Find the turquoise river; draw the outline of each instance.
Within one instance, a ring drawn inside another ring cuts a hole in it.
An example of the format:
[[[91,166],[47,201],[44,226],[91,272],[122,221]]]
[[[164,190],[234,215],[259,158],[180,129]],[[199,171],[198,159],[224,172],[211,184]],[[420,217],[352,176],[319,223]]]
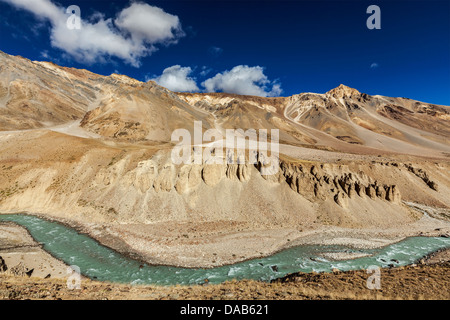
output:
[[[353,249],[346,247],[334,245],[305,245],[289,248],[268,257],[249,260],[231,265],[209,268],[184,268],[168,266],[148,265],[124,256],[117,252],[100,244],[90,237],[62,224],[50,221],[29,215],[17,214],[0,215],[0,221],[12,221],[26,228],[34,239],[43,245],[44,249],[55,257],[70,265],[77,265],[84,276],[101,281],[105,281],[136,284],[155,284],[166,285],[203,283],[207,279],[212,283],[219,283],[227,280],[238,279],[250,279],[266,281],[281,277],[293,272],[330,271],[334,268],[345,271],[349,270],[366,269],[370,266],[386,267],[390,265],[399,266],[409,264],[436,250],[450,247],[450,239],[442,237],[411,237],[379,249]],[[360,258],[345,260],[334,260],[325,258],[320,254],[333,252],[353,252],[371,255]]]

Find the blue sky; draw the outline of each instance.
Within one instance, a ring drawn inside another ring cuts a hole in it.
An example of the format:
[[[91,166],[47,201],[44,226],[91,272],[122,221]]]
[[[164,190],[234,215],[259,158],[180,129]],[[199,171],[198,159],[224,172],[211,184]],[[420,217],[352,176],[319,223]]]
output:
[[[144,81],[154,79],[161,84],[178,91],[221,91],[268,96],[287,96],[303,92],[326,92],[342,83],[366,93],[405,97],[432,103],[450,105],[450,1],[249,1],[110,1],[0,0],[0,50],[10,54],[23,56],[32,60],[50,60],[60,65],[86,69],[106,75],[116,72]],[[80,30],[69,30],[59,21],[70,16],[63,11],[70,5],[80,6],[82,23]],[[381,29],[369,30],[365,23],[370,16],[365,10],[373,3],[381,8]]]

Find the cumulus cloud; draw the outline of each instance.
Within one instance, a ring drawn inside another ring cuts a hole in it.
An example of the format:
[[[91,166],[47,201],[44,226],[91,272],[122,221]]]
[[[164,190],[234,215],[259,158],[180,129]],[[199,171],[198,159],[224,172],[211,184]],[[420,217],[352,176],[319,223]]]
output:
[[[135,2],[120,12],[115,20],[105,18],[101,15],[95,14],[95,19],[81,19],[81,29],[69,29],[66,22],[70,15],[65,13],[65,8],[60,7],[49,0],[2,0],[20,9],[26,10],[32,13],[41,20],[48,20],[51,24],[50,38],[52,46],[62,50],[79,61],[91,63],[99,61],[104,61],[110,57],[117,57],[136,67],[140,66],[140,59],[157,50],[156,44],[166,45],[177,42],[184,34],[178,17],[165,12],[161,9],[144,3]]]
[[[137,42],[145,41],[151,43],[165,43],[176,42],[184,33],[181,28],[181,25],[178,17],[165,12],[160,8],[143,3],[133,3],[131,6],[121,11],[114,23],[120,28],[120,29],[129,33],[133,39]]]
[[[244,95],[251,95],[267,97],[268,96],[276,96],[280,95],[282,91],[280,85],[274,82],[269,81],[262,67],[258,66],[250,67],[246,65],[239,65],[231,69],[231,70],[216,74],[215,76],[204,81],[202,84],[205,88],[207,92],[215,92],[219,91]]]
[[[189,77],[189,74],[191,74],[192,70],[190,67],[182,67],[179,65],[175,65],[165,69],[161,75],[151,80],[156,81],[160,85],[170,90],[178,92],[188,92],[199,91],[199,89],[194,78]]]
[[[379,67],[379,64],[375,62],[371,64],[370,67],[371,69],[375,69]]]
[[[203,87],[205,92],[224,92],[245,95],[251,95],[267,97],[270,96],[279,96],[282,92],[280,84],[273,81],[269,81],[266,75],[264,75],[264,69],[259,66],[251,67],[244,65],[240,65],[222,73],[218,73],[214,76],[202,82]],[[193,71],[190,67],[182,67],[178,64],[165,69],[160,76],[147,78],[146,80],[153,80],[160,85],[165,87],[172,91],[187,92],[201,91],[196,82],[196,78],[190,76]],[[204,76],[212,70],[203,65],[200,75]]]

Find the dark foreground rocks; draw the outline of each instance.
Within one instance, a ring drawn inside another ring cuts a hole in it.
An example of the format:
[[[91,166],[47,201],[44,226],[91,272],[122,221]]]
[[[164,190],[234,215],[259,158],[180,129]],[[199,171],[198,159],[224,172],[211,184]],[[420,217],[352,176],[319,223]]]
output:
[[[216,285],[210,284],[204,285],[167,287],[151,286],[138,286],[104,283],[83,279],[80,290],[70,290],[65,280],[61,279],[42,279],[12,276],[4,273],[0,273],[0,299],[143,299],[158,300],[175,299],[179,300],[194,299],[211,300],[215,299],[234,300],[248,300],[259,299],[282,300],[369,299],[435,299],[450,300],[450,263],[446,261],[432,264],[418,264],[410,266],[386,269],[381,270],[380,289],[368,289],[367,280],[372,275],[363,270],[344,272],[336,270],[332,273],[301,273],[293,274],[269,283],[248,280],[242,281],[231,281]]]

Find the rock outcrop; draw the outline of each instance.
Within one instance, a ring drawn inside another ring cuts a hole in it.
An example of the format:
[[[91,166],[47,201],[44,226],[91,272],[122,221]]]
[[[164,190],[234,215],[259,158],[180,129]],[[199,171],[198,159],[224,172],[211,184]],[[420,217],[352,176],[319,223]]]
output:
[[[9,269],[9,273],[15,276],[27,276],[27,274],[29,271],[21,261],[20,263],[16,265]]]
[[[205,183],[210,186],[214,186],[217,185],[225,176],[227,172],[230,178],[232,176],[231,175],[223,165],[217,164],[207,164],[203,167],[202,172],[202,178]]]
[[[209,187],[214,188],[225,179],[231,181],[246,183],[252,178],[252,174],[258,173],[264,180],[279,184],[286,184],[295,192],[312,202],[319,202],[334,199],[335,203],[343,208],[348,208],[349,203],[358,198],[369,198],[373,200],[378,199],[398,204],[402,202],[399,188],[395,185],[380,184],[378,181],[374,181],[363,172],[356,173],[348,171],[339,165],[325,164],[305,164],[279,160],[278,167],[274,174],[267,175],[263,165],[259,160],[255,165],[234,163],[226,164],[211,164],[205,163],[201,165],[195,164],[173,165],[169,159],[165,160],[160,154],[151,159],[142,161],[138,163],[135,169],[125,173],[129,161],[126,157],[113,164],[104,171],[100,171],[96,178],[97,182],[107,186],[121,174],[127,178],[121,183],[125,186],[132,185],[142,192],[153,190],[157,193],[175,191],[179,194],[188,194],[198,188],[203,183]],[[165,163],[158,166],[158,162]]]
[[[436,191],[438,191],[438,184],[434,181],[431,180],[426,172],[420,168],[416,168],[411,165],[405,164],[405,166],[408,170],[421,179],[428,185],[428,187]]]
[[[283,162],[281,166],[281,171],[286,181],[293,190],[304,196],[311,201],[315,201],[324,200],[329,197],[333,197],[334,201],[343,208],[347,208],[349,202],[357,196],[363,198],[367,196],[372,199],[377,199],[386,200],[390,202],[399,203],[401,202],[400,192],[397,186],[393,185],[379,185],[376,181],[373,183],[365,183],[369,179],[363,173],[359,176],[352,173],[343,173],[339,175],[333,175],[324,171],[323,165],[319,166],[313,165],[309,168],[301,165],[293,165]]]
[[[0,272],[5,272],[9,269],[8,268],[4,259],[0,256]]]

